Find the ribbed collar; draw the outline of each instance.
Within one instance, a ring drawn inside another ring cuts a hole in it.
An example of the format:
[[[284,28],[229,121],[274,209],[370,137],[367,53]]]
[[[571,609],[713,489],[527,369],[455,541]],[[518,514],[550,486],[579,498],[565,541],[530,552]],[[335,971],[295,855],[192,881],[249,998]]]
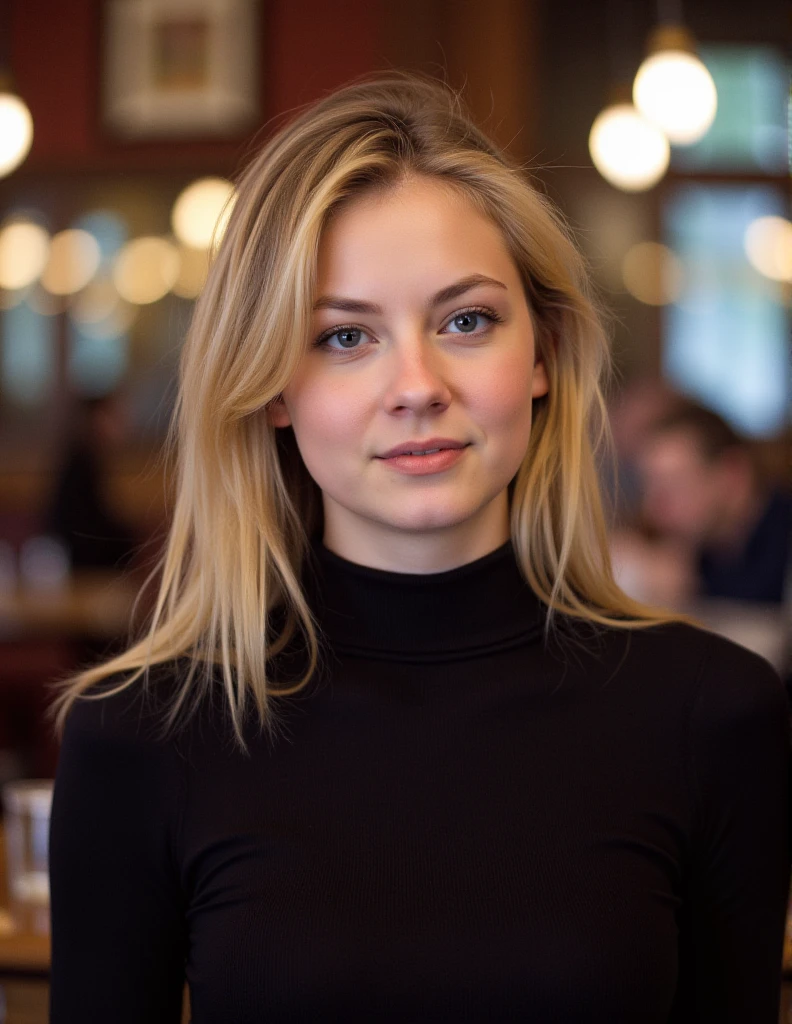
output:
[[[546,609],[523,579],[511,541],[482,557],[448,571],[426,574],[403,573],[372,568],[351,562],[326,548],[318,537],[312,541],[305,590],[323,631],[333,648],[349,653],[396,661],[441,661],[465,659],[481,653],[507,649],[540,636]]]

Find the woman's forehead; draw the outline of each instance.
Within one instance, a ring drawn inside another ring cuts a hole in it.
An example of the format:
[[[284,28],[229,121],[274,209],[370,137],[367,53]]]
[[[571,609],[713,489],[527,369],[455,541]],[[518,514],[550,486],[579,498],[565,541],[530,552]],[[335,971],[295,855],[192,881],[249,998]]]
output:
[[[317,298],[326,294],[366,297],[376,301],[372,291],[388,294],[406,287],[417,293],[433,293],[455,281],[476,274],[504,283],[509,290],[519,285],[519,274],[499,227],[483,215],[464,197],[432,183],[419,182],[410,189],[406,185],[386,194],[367,195],[339,211],[326,226],[320,241],[317,271]]]

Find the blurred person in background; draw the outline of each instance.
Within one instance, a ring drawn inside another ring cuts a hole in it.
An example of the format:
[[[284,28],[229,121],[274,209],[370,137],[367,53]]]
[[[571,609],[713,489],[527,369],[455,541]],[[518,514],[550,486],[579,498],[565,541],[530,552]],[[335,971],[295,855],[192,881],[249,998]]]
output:
[[[751,444],[737,434],[721,416],[687,399],[649,426],[637,460],[641,490],[639,513],[631,527],[622,526],[612,532],[610,543],[614,571],[621,586],[636,598],[688,612],[707,627],[758,652],[788,678],[792,667],[792,496],[762,471]]]
[[[107,495],[112,464],[128,435],[127,412],[123,394],[118,391],[99,397],[82,397],[76,400],[72,422],[49,502],[43,516],[42,528],[46,533],[59,539],[67,549],[71,570],[123,570],[132,563],[140,541],[133,526],[121,517]]]
[[[655,422],[667,415],[684,400],[682,396],[660,377],[650,375],[631,380],[620,389],[609,403],[608,413],[615,460],[615,479],[610,466],[603,466],[603,483],[610,498],[616,524],[626,526],[633,525],[639,515],[642,495],[641,478],[639,460],[648,434]]]
[[[692,402],[677,408],[651,426],[638,459],[643,492],[641,510],[645,521],[661,540],[688,551],[695,571],[693,585],[696,595],[708,598],[723,598],[742,602],[783,603],[789,595],[792,548],[792,495],[763,478],[748,442],[740,436],[717,413]]]

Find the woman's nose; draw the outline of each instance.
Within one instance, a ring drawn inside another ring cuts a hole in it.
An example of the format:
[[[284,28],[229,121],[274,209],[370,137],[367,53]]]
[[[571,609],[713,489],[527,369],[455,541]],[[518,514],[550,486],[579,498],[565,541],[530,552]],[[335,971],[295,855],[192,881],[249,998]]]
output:
[[[396,411],[404,407],[414,412],[420,412],[437,405],[448,406],[452,397],[442,355],[433,349],[431,342],[422,336],[416,336],[402,342],[395,342],[391,354],[386,399],[388,411]]]

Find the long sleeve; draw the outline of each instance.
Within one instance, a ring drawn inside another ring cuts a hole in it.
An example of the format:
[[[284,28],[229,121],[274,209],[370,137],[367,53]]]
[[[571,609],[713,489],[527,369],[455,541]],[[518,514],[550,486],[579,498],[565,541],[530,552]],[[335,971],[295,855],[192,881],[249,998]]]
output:
[[[694,821],[690,858],[689,899],[680,938],[680,981],[671,1022],[717,1022],[725,1024],[777,1024],[781,982],[783,938],[790,879],[788,776],[790,743],[788,702],[781,682],[771,667],[737,646],[717,644],[702,673],[690,721],[688,759]]]
[[[533,1024],[777,1024],[789,866],[788,800],[789,718],[783,686],[766,662],[732,642],[680,623],[639,630],[562,628],[546,642],[540,603],[524,582],[509,545],[473,563],[426,577],[371,569],[319,551],[318,591],[306,590],[329,653],[304,691],[277,697],[278,728],[270,735],[246,719],[247,757],[235,748],[222,684],[208,692],[193,723],[166,743],[152,737],[131,691],[73,709],[59,766],[52,817],[53,1023],[176,1024],[185,975],[194,1024],[236,1024],[241,1021],[456,1022],[529,1021]],[[158,693],[168,696],[184,677],[179,668],[166,666]],[[293,680],[303,654],[297,643],[278,679]]]
[[[120,694],[97,701],[77,700],[67,719],[55,780],[50,827],[50,875],[52,922],[52,957],[50,1011],[52,1024],[83,1024],[92,1020],[124,1024],[179,1024],[184,983],[185,929],[175,858],[182,780],[178,757],[174,748],[149,736],[139,717],[134,685]]]

